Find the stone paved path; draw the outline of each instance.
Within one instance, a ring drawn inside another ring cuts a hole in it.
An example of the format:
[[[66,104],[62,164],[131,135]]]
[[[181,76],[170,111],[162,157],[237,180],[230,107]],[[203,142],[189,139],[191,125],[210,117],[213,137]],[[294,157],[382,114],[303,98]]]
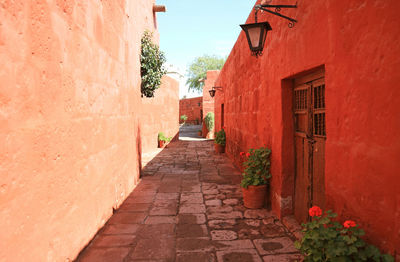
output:
[[[272,261],[297,261],[300,257],[287,230],[276,217],[265,209],[251,210],[243,206],[241,190],[239,186],[241,175],[224,155],[216,155],[213,150],[213,141],[180,141],[172,143],[147,164],[143,172],[142,180],[137,187],[81,254],[76,261],[108,261],[117,262],[121,261],[206,262],[249,262]]]

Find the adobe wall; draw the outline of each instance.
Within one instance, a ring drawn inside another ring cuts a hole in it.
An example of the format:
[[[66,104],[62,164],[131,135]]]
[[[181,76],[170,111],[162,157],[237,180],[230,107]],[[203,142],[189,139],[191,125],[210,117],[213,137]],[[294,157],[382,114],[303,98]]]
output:
[[[196,98],[191,98],[183,99],[179,100],[179,120],[182,115],[186,115],[188,118],[186,122],[186,123],[191,124],[198,124],[201,122],[201,118],[202,102],[203,98],[201,97],[194,97]],[[203,113],[203,117],[205,116]],[[181,119],[180,122],[182,122]]]
[[[140,127],[142,151],[144,153],[152,152],[158,147],[158,133],[163,132],[167,137],[171,137],[177,139],[179,138],[179,82],[168,76],[164,76],[162,79],[162,83],[159,89],[157,89],[153,98],[142,98],[142,113],[140,117]]]
[[[0,261],[7,261],[61,261],[72,260],[88,242],[132,190],[138,181],[139,169],[139,117],[141,110],[140,83],[140,41],[144,28],[155,30],[152,10],[153,0],[145,1],[49,1],[40,0],[34,1],[3,1],[0,5],[0,146],[0,232]]]
[[[346,1],[329,0],[325,1],[298,1],[298,8],[293,10],[282,10],[284,14],[296,18],[299,22],[291,30],[286,20],[264,13],[259,15],[259,21],[269,21],[272,27],[267,37],[263,56],[256,58],[251,55],[244,33],[241,33],[216,83],[224,88],[224,93],[217,92],[215,106],[218,131],[220,127],[220,104],[225,103],[225,122],[227,137],[227,154],[240,166],[239,152],[265,145],[272,149],[272,209],[281,216],[291,213],[293,201],[294,161],[293,131],[287,132],[293,125],[293,118],[286,118],[292,109],[286,106],[291,103],[291,92],[284,80],[311,69],[323,66],[325,70],[326,96],[326,116],[325,181],[327,206],[337,212],[342,219],[354,219],[366,230],[368,240],[385,250],[400,253],[400,185],[399,172],[400,140],[398,134],[400,127],[400,89],[396,87],[400,81],[400,47],[399,43],[400,29],[400,18],[397,13],[400,8],[400,2],[394,0],[384,1]],[[254,22],[253,11],[247,22]],[[281,4],[295,4],[289,0]]]
[[[210,90],[214,87],[214,84],[218,76],[220,71],[218,70],[208,70],[207,73],[203,88],[203,97],[202,101],[203,111],[203,119],[204,119],[206,115],[210,112],[214,113],[214,98],[211,97],[209,91]],[[206,126],[204,121],[203,120],[202,128],[202,133],[204,137],[206,137],[208,130]]]

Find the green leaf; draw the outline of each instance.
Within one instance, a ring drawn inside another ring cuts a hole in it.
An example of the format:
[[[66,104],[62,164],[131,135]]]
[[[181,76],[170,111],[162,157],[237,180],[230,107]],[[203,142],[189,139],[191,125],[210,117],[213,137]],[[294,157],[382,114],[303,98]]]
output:
[[[392,256],[388,254],[384,254],[383,256],[382,254],[382,261],[385,262],[394,262],[394,260],[393,256]]]

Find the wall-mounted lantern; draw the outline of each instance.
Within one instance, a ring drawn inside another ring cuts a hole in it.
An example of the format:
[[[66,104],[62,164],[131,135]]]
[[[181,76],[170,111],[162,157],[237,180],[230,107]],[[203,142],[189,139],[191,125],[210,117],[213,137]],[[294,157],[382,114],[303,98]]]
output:
[[[282,8],[297,8],[297,4],[295,5],[277,5],[264,4],[260,5],[256,5],[254,8],[255,12],[255,23],[250,24],[246,24],[240,25],[243,31],[245,32],[252,55],[257,57],[262,55],[263,50],[265,43],[266,36],[268,31],[273,30],[268,22],[263,22],[257,23],[257,14],[259,10],[265,11],[269,13],[273,14],[286,19],[290,21],[288,25],[291,29],[297,21],[297,20],[286,16],[279,13]],[[275,8],[275,11],[272,11],[266,8]]]
[[[222,89],[222,87],[212,87],[211,91],[210,89],[209,92],[211,97],[213,98],[215,95],[217,89]]]

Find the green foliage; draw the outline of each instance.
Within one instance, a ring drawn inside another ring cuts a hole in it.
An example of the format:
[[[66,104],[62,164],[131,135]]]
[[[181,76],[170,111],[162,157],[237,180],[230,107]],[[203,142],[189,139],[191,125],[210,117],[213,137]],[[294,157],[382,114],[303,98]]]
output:
[[[315,217],[312,221],[302,225],[303,229],[304,235],[301,241],[297,241],[295,245],[305,256],[305,261],[341,261],[345,262],[358,261],[375,261],[392,262],[394,261],[393,257],[387,254],[382,255],[378,249],[374,246],[366,244],[361,238],[365,233],[358,226],[347,228],[333,219],[338,216],[331,211],[327,211],[324,216]]]
[[[153,34],[146,30],[141,40],[141,78],[141,90],[142,96],[153,97],[155,90],[160,87],[161,81],[162,76],[167,72],[163,65],[166,61],[164,53],[160,51],[158,46],[153,43],[151,38]]]
[[[247,161],[244,162],[245,169],[241,183],[242,188],[246,188],[250,185],[254,185],[254,186],[267,184],[269,179],[271,175],[269,171],[270,169],[270,158],[271,150],[265,147],[261,147],[257,149],[250,149],[248,153],[249,155]]]
[[[159,132],[158,135],[158,140],[161,141],[170,142],[172,139],[172,137],[166,137],[163,132]]]
[[[208,112],[204,120],[208,131],[211,131],[214,127],[214,113],[210,112]]]
[[[198,57],[192,62],[187,71],[188,78],[186,84],[189,85],[189,91],[202,91],[204,83],[198,81],[206,78],[206,72],[209,70],[221,70],[226,60],[227,59],[215,56],[205,55],[201,57]]]
[[[181,121],[186,122],[186,120],[189,118],[185,115],[181,115],[183,116],[180,116]]]
[[[221,130],[215,133],[215,138],[214,143],[217,144],[225,146],[226,142],[226,134],[223,128]]]

